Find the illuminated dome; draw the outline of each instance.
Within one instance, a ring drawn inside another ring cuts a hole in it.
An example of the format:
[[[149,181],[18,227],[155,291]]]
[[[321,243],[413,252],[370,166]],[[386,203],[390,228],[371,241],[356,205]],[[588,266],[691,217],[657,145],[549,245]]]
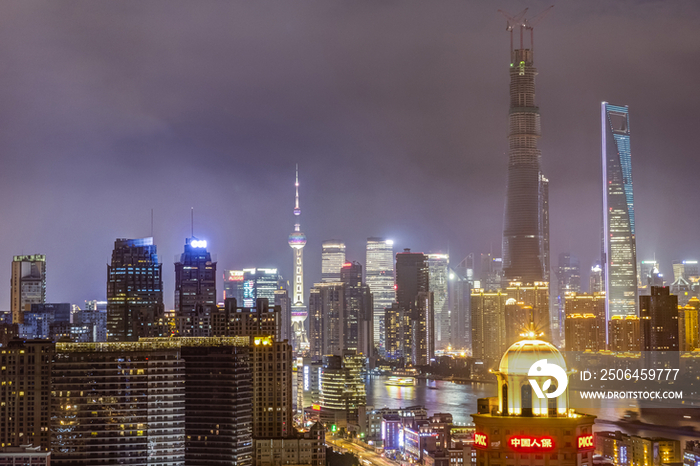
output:
[[[563,357],[557,348],[550,343],[541,340],[529,339],[524,339],[513,344],[504,354],[499,365],[499,372],[510,375],[527,375],[530,368],[535,362],[546,358],[548,362],[557,364],[566,370],[566,363]]]
[[[306,243],[306,237],[304,233],[299,231],[295,231],[289,235],[288,242],[291,247],[297,249],[303,248]]]
[[[496,373],[499,389],[499,413],[504,416],[521,416],[554,417],[566,416],[569,410],[568,377],[566,362],[557,348],[550,343],[536,338],[533,331],[528,337],[511,345],[503,355]]]

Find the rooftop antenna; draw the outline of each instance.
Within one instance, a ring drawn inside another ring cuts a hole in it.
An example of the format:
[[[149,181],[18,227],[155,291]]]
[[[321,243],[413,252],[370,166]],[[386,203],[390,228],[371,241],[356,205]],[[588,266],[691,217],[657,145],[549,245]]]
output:
[[[154,231],[153,224],[153,208],[151,208],[151,237],[153,237],[153,229]]]
[[[191,207],[191,237],[194,237],[194,207]]]

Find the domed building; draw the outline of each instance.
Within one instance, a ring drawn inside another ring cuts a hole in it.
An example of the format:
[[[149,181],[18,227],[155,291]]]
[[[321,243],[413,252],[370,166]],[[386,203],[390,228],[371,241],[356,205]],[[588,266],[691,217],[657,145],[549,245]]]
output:
[[[478,449],[477,466],[557,465],[568,466],[592,466],[593,444],[593,427],[595,416],[577,413],[569,407],[568,378],[572,372],[567,370],[566,362],[559,350],[550,343],[539,339],[532,331],[523,339],[510,346],[501,359],[496,375],[498,382],[498,396],[479,400],[478,413],[472,415],[476,428],[474,445]]]

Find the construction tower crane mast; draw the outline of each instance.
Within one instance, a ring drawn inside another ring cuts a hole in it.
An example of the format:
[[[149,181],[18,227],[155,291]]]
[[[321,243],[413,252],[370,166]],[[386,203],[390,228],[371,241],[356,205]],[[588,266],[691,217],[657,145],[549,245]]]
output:
[[[516,15],[512,15],[504,10],[498,10],[507,20],[507,26],[506,30],[510,33],[511,51],[513,51],[513,30],[517,27],[519,27],[520,39],[520,49],[525,49],[524,36],[525,29],[530,31],[530,50],[534,50],[534,35],[533,31],[535,26],[544,19],[554,6],[553,4],[540,13],[532,18],[524,18],[528,11],[528,7]]]

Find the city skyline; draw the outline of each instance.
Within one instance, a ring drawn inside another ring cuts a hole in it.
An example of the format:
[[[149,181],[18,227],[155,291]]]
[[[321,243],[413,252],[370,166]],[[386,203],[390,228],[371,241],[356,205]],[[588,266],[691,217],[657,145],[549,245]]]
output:
[[[79,11],[39,11],[18,5],[5,7],[13,22],[3,27],[0,57],[13,65],[0,96],[5,103],[3,193],[8,200],[3,216],[0,279],[9,279],[13,255],[46,254],[48,302],[82,303],[85,299],[105,299],[105,268],[115,239],[151,236],[150,208],[154,208],[154,235],[163,269],[165,308],[173,308],[174,262],[190,232],[189,208],[195,207],[194,235],[207,240],[221,270],[251,267],[277,267],[287,281],[291,278],[289,247],[289,172],[298,161],[304,188],[307,285],[320,280],[321,241],[337,237],[347,243],[347,259],[363,263],[365,238],[377,235],[395,240],[395,251],[449,252],[456,263],[469,253],[499,252],[507,159],[507,39],[495,5],[446,5],[432,17],[422,5],[399,10],[368,4],[342,7],[343,22],[333,7],[264,13],[253,5],[195,10],[180,3],[164,12],[146,5],[134,10],[112,4],[88,8],[103,30],[91,30]],[[543,114],[543,170],[550,180],[551,256],[568,251],[580,257],[583,283],[599,251],[600,212],[599,107],[601,100],[626,104],[634,114],[634,174],[638,258],[656,257],[665,276],[671,276],[671,261],[699,258],[692,237],[697,216],[691,201],[685,203],[659,187],[670,182],[690,183],[699,163],[691,158],[698,136],[689,130],[698,97],[689,90],[697,65],[692,59],[699,45],[686,39],[700,12],[691,2],[662,6],[630,2],[614,7],[595,1],[587,5],[558,5],[537,30],[538,103]],[[115,13],[139,32],[139,53],[132,54],[128,35],[108,23]],[[325,19],[342,25],[328,45],[316,45],[306,30],[322,32]],[[166,38],[172,39],[191,69],[168,59]],[[183,173],[204,188],[194,193],[174,188]],[[231,27],[227,20],[253,22],[264,18],[261,31]],[[92,261],[66,275],[76,250]],[[246,51],[247,40],[273,55],[267,59]],[[9,309],[9,287],[0,292],[0,309]],[[231,67],[211,55],[224,55],[244,65]],[[422,226],[408,221],[416,210],[426,217]],[[519,11],[517,2],[503,2],[502,9]],[[530,11],[537,13],[548,5],[533,1]],[[660,37],[646,37],[652,20]],[[674,220],[683,222],[683,228],[667,228]],[[212,69],[213,75],[198,73],[197,68]],[[404,187],[420,182],[422,187],[413,191]],[[331,60],[319,73],[319,60]],[[340,170],[339,177],[320,176]],[[350,73],[350,83],[337,77]]]

